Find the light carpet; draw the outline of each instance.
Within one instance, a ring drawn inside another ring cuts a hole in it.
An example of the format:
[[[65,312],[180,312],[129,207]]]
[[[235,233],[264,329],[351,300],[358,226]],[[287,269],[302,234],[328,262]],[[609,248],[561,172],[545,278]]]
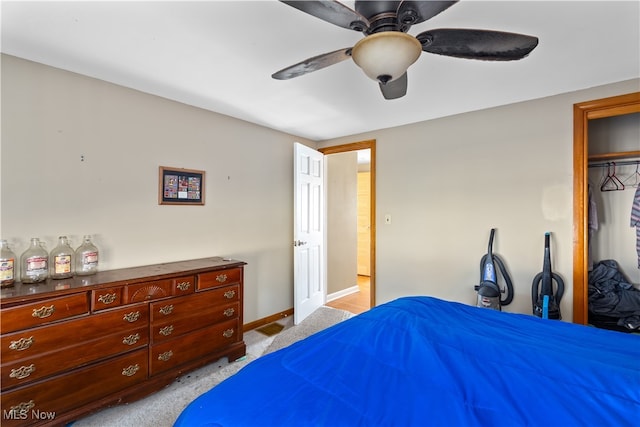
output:
[[[275,336],[274,340],[266,349],[262,354],[267,354],[280,349],[286,347],[311,335],[349,318],[355,315],[349,312],[324,306],[318,309],[311,314],[298,325],[287,329]]]
[[[285,326],[282,332],[273,336],[266,336],[256,331],[250,331],[244,334],[244,339],[247,346],[247,356],[241,360],[229,363],[225,358],[178,378],[175,382],[163,389],[145,398],[132,403],[111,407],[71,423],[73,427],[170,427],[185,407],[196,398],[235,373],[252,361],[263,355],[280,349],[353,316],[350,312],[323,306],[316,310],[298,325],[292,325],[292,318],[288,317],[279,321]]]

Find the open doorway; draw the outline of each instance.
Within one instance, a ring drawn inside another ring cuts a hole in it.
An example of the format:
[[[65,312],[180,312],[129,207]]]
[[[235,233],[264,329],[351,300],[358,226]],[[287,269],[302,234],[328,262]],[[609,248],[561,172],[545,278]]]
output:
[[[327,202],[329,210],[328,217],[328,249],[327,262],[329,283],[327,285],[328,305],[334,307],[358,313],[375,306],[375,140],[318,149],[327,156],[328,171]],[[333,208],[330,199],[334,199]],[[332,181],[335,187],[332,192]],[[333,238],[334,244],[330,243]]]

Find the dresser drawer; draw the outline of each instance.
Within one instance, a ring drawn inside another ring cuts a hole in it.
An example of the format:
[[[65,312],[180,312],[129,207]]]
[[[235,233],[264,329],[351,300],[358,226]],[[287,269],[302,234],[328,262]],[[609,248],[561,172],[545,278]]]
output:
[[[201,328],[206,325],[210,325],[224,321],[237,318],[239,314],[239,303],[232,303],[224,306],[212,306],[202,310],[189,316],[175,317],[164,322],[155,322],[151,327],[151,338],[154,343],[164,341],[195,330]]]
[[[240,297],[240,285],[232,285],[226,287],[199,292],[188,296],[172,299],[165,301],[154,302],[150,304],[150,319],[152,325],[158,322],[164,322],[168,319],[173,319],[186,316],[195,316],[208,311],[216,306],[226,305],[233,302],[238,302]]]
[[[27,304],[18,307],[3,309],[0,331],[3,334],[19,330],[50,323],[85,314],[89,312],[87,293],[84,292],[79,294],[49,299],[45,301]]]
[[[120,306],[123,302],[122,297],[122,286],[117,288],[112,288],[96,290],[92,291],[92,310],[96,311],[113,308]]]
[[[43,353],[57,351],[83,343],[95,340],[107,335],[122,334],[135,329],[146,328],[148,323],[148,304],[138,304],[128,307],[100,313],[92,316],[88,316],[28,330],[4,335],[0,339],[0,351],[3,366],[9,362],[27,358],[32,358]],[[78,357],[76,353],[72,353],[71,359]]]
[[[224,286],[226,287],[212,289],[206,292],[211,300],[213,305],[221,305],[226,304],[230,302],[240,301],[241,297],[241,286],[239,285]],[[201,295],[199,292],[197,295]]]
[[[238,284],[241,282],[242,272],[242,268],[233,268],[198,274],[197,285],[198,290],[206,289],[231,284]]]
[[[148,371],[148,353],[145,348],[108,361],[76,370],[49,380],[37,383],[11,391],[2,393],[1,400],[3,413],[2,426],[27,425],[37,420],[33,417],[34,410],[38,413],[60,414],[86,404],[97,401],[104,397],[144,381],[147,377]],[[22,414],[26,415],[26,420],[17,419]]]
[[[195,276],[189,276],[181,277],[173,279],[173,295],[177,296],[190,294],[195,291],[195,282],[196,284]]]
[[[207,355],[218,350],[224,349],[225,346],[241,341],[242,334],[239,328],[239,323],[238,319],[234,319],[191,333],[163,343],[151,346],[149,355],[150,375],[154,375],[180,365]]]
[[[129,303],[146,301],[169,297],[172,295],[173,281],[168,279],[166,280],[161,280],[142,283],[131,285],[126,285],[125,290],[124,303]]]
[[[77,344],[30,358],[25,358],[9,363],[3,364],[0,370],[3,391],[16,386],[26,384],[42,378],[48,377],[60,372],[75,368],[122,353],[128,352],[134,349],[146,346],[148,342],[148,328],[144,326],[140,328],[106,336],[99,337],[95,340]]]

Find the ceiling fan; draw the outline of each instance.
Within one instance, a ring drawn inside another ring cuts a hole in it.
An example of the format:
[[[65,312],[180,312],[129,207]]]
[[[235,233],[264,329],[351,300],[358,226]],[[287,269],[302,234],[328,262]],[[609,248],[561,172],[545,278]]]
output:
[[[325,68],[351,58],[372,79],[379,82],[379,86],[385,99],[395,99],[404,96],[407,90],[407,68],[418,59],[422,51],[459,58],[496,61],[506,61],[522,59],[538,45],[538,38],[532,36],[507,32],[475,29],[436,29],[424,31],[415,37],[405,33],[414,25],[426,21],[454,5],[458,1],[355,1],[355,10],[337,1],[280,1],[306,13],[338,26],[363,33],[365,37],[357,42],[354,46],[315,56],[272,74],[273,79],[286,80]]]

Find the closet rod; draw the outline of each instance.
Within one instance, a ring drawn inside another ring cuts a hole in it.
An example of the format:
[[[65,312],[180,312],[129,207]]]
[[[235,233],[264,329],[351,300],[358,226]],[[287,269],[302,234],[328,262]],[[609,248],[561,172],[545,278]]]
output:
[[[633,165],[638,165],[640,164],[640,160],[631,160],[629,161],[614,161],[602,163],[598,163],[590,164],[588,166],[589,168],[596,167],[606,167],[616,165],[614,166]]]

